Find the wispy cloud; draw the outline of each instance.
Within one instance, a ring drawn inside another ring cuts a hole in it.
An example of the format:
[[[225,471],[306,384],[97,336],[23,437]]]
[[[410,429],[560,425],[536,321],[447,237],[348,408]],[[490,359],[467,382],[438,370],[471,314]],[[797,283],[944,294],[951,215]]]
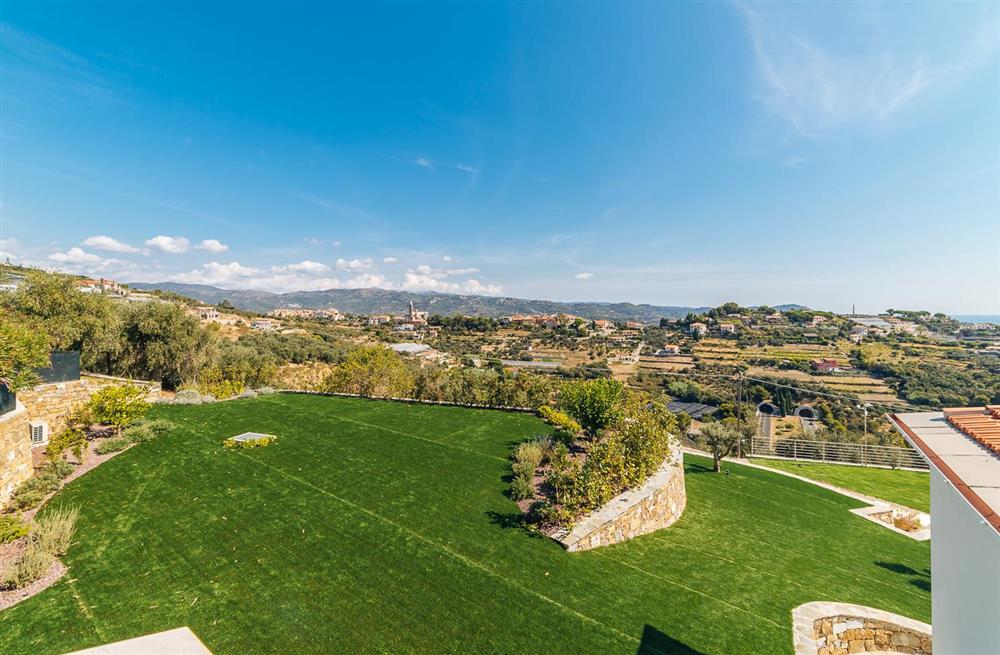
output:
[[[5,53],[0,59],[7,83],[11,84],[11,77],[15,77],[18,85],[28,81],[43,85],[47,90],[48,98],[65,99],[67,92],[93,100],[109,100],[115,96],[112,84],[85,59],[77,54],[41,38],[17,29],[6,23],[0,22],[0,52]]]
[[[426,264],[422,264],[405,272],[402,285],[403,289],[414,291],[433,291],[453,293],[465,293],[481,295],[497,295],[503,292],[500,285],[484,283],[481,279],[469,278],[463,281],[458,281],[447,279],[453,276],[461,276],[478,273],[478,269],[473,268],[457,269],[438,269]]]
[[[581,272],[574,275],[574,279],[579,280],[588,280],[594,277],[594,273],[590,272]]]
[[[474,174],[479,174],[480,170],[472,166],[462,163],[458,163],[455,168],[458,170]]]
[[[433,162],[428,159],[423,157],[415,158],[411,163],[420,167],[432,170],[434,170],[434,166]]]
[[[788,6],[736,4],[745,19],[758,77],[758,99],[772,113],[787,122],[803,137],[817,137],[834,128],[854,124],[884,124],[931,89],[948,83],[973,60],[992,50],[992,43],[969,35],[970,45],[947,60],[920,52],[899,52],[878,41],[870,42],[853,49],[851,55],[837,53],[821,36],[791,25]]]

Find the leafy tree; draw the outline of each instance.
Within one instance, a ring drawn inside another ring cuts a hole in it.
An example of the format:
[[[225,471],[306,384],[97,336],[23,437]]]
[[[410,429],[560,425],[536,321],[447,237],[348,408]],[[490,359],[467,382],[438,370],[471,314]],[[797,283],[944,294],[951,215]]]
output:
[[[199,370],[206,364],[213,353],[216,344],[213,336],[202,328],[197,320],[185,314],[181,308],[173,304],[164,302],[151,302],[126,308],[124,323],[125,348],[120,358],[119,368],[121,372],[146,379],[159,380],[165,387],[176,388],[186,381],[194,380]]]
[[[45,334],[14,323],[0,320],[0,382],[12,392],[32,386],[38,379],[35,369],[49,365],[48,339]]]
[[[607,377],[590,380],[571,382],[564,385],[559,394],[559,405],[594,437],[603,429],[615,422],[621,415],[626,393],[624,385],[619,381]]]
[[[329,391],[352,393],[367,397],[408,397],[414,389],[414,375],[397,353],[381,345],[360,348],[349,353],[344,361],[333,370],[324,382],[324,388]]]
[[[96,421],[114,426],[119,436],[123,428],[142,417],[149,410],[149,404],[146,400],[147,390],[134,385],[127,384],[103,387],[91,396],[88,405]]]
[[[703,424],[701,428],[696,441],[711,452],[713,457],[713,470],[718,473],[721,469],[721,461],[732,454],[736,449],[742,436],[740,432],[735,426],[720,421]]]

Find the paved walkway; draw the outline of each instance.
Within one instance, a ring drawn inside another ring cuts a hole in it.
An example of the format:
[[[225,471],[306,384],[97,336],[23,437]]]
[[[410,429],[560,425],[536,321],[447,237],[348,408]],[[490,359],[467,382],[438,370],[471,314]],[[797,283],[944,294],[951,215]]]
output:
[[[66,655],[213,655],[189,628],[183,627],[161,632],[73,652]]]

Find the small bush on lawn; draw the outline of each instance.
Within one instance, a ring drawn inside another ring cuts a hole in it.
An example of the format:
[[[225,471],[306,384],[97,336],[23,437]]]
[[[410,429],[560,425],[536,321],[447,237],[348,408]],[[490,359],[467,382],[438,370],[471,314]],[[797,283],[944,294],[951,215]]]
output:
[[[95,451],[98,454],[106,454],[119,452],[125,449],[133,443],[128,436],[122,436],[120,437],[112,437],[102,442],[96,446]]]
[[[141,419],[123,431],[122,437],[128,439],[130,443],[139,443],[152,440],[173,429],[174,423],[164,419]]]
[[[54,555],[64,555],[69,548],[79,513],[78,508],[61,508],[48,513],[42,518],[38,520],[38,525],[31,537],[32,543]]]
[[[515,477],[520,476],[530,479],[534,476],[535,471],[537,467],[531,462],[514,462],[511,467]]]
[[[250,389],[246,389],[238,396],[241,398],[256,398],[258,395],[257,391]]]
[[[24,587],[39,579],[47,573],[55,559],[54,555],[34,543],[29,543],[28,547],[5,573],[0,585],[7,589],[16,589]]]
[[[532,498],[534,495],[534,485],[531,479],[520,474],[516,474],[510,486],[510,496],[514,501]]]
[[[140,419],[148,410],[150,406],[146,399],[147,395],[146,389],[130,384],[103,387],[93,394],[87,404],[93,413],[94,418],[101,423],[114,426],[120,436],[122,429]]]
[[[256,390],[257,395],[270,395],[276,393],[275,389],[271,387],[262,387]]]
[[[26,535],[30,532],[30,526],[17,516],[0,516],[0,544],[9,543]]]
[[[262,447],[268,446],[276,440],[276,437],[269,435],[264,435],[264,436],[249,440],[243,441],[238,441],[233,438],[226,439],[224,442],[224,447],[232,449],[242,449]]]

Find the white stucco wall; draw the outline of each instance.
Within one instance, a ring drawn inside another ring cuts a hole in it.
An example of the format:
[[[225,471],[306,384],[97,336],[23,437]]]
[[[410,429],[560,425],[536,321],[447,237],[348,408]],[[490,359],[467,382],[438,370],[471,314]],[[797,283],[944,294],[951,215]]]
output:
[[[931,467],[931,493],[932,537],[931,542],[933,647],[935,655],[997,655],[1000,651],[1000,534],[982,518],[940,472]]]

